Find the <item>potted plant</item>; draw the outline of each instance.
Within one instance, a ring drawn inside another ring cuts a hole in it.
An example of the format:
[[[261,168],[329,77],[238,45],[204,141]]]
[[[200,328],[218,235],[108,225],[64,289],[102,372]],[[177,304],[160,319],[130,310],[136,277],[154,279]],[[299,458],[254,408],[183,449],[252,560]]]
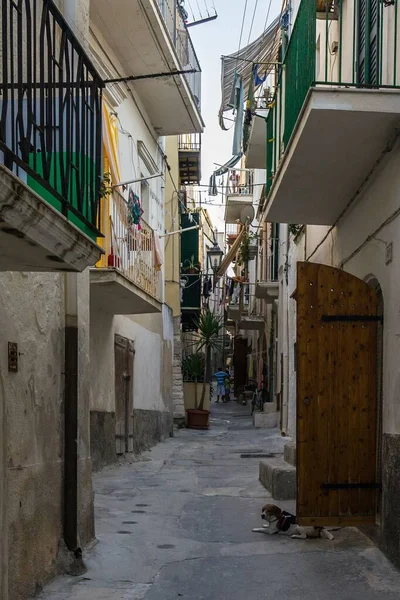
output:
[[[204,354],[197,352],[199,353],[192,354],[183,359],[182,364],[182,372],[184,387],[184,400],[185,406],[197,408],[198,404],[199,389],[201,385],[204,372]]]
[[[183,269],[182,269],[184,273],[194,274],[199,273],[200,269],[200,267],[199,263],[195,263],[194,260],[194,255],[192,255],[190,260],[186,259],[183,264]]]
[[[248,261],[254,259],[257,253],[257,239],[256,235],[252,232],[246,232],[242,241],[238,254],[238,261],[237,261],[240,266],[247,265]]]
[[[197,334],[198,338],[197,347],[198,351],[204,351],[205,358],[204,363],[204,367],[202,391],[200,401],[196,408],[187,410],[187,427],[193,429],[208,429],[209,425],[209,411],[204,409],[208,374],[210,373],[211,365],[211,356],[212,350],[221,351],[221,344],[220,333],[223,326],[223,322],[221,318],[210,311],[211,310],[207,310],[200,315],[197,325]]]

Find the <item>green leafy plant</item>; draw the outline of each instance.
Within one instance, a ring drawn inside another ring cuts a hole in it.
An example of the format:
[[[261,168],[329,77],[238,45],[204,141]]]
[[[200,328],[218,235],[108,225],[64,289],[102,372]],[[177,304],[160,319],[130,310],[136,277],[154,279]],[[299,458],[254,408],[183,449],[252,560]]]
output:
[[[111,176],[110,172],[106,172],[101,180],[100,185],[99,191],[100,197],[105,199],[109,197],[113,192]]]
[[[203,410],[205,398],[206,390],[207,375],[210,371],[211,367],[211,354],[213,350],[218,351],[222,351],[222,344],[220,334],[223,327],[223,321],[221,317],[213,313],[209,310],[207,310],[201,314],[197,324],[197,331],[198,341],[197,345],[198,351],[204,351],[205,355],[204,368],[204,373],[202,393],[198,409]]]
[[[182,267],[183,272],[196,273],[200,272],[200,265],[199,263],[195,263],[194,255],[192,255],[190,259],[186,259],[183,264]]]
[[[250,259],[251,255],[251,251],[250,246],[254,245],[254,241],[256,240],[256,234],[252,232],[247,231],[243,239],[238,253],[238,257],[237,264],[240,266],[247,265]]]
[[[204,355],[199,352],[198,353],[192,354],[184,358],[182,362],[182,373],[184,381],[189,382],[195,382],[195,407],[197,407],[197,396],[198,392],[197,387],[197,383],[201,380],[204,375]]]

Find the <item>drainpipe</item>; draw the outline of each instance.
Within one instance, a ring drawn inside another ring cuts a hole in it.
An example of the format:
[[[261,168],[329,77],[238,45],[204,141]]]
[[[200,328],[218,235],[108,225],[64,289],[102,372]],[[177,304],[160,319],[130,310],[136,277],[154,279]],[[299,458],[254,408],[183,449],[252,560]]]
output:
[[[7,452],[6,435],[6,417],[5,400],[6,396],[3,376],[0,372],[0,598],[3,600],[8,600],[8,537],[7,514],[7,469],[6,456]]]
[[[286,244],[284,274],[284,288],[285,292],[284,296],[286,305],[286,310],[283,311],[283,341],[282,345],[283,363],[283,404],[282,408],[285,407],[285,415],[282,414],[282,430],[287,434],[289,415],[289,345],[290,341],[289,322],[289,301],[288,286],[289,276],[288,274],[289,268],[290,233],[288,224],[285,228]],[[283,225],[279,228],[282,229]]]
[[[64,538],[67,548],[77,556],[81,555],[78,538],[78,330],[77,275],[73,273],[66,273],[64,281],[65,289],[65,380],[64,403]]]

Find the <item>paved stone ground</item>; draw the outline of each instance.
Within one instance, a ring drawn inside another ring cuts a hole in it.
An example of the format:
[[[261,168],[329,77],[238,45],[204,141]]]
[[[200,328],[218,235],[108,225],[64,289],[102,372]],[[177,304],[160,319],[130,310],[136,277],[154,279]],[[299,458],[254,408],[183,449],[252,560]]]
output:
[[[232,403],[226,405],[213,405],[211,430],[207,432],[179,431],[175,438],[159,445],[137,462],[107,469],[95,476],[97,544],[84,556],[89,571],[79,578],[62,577],[50,584],[41,595],[42,600],[221,600],[337,600],[400,600],[400,575],[366,537],[357,530],[349,528],[338,531],[334,542],[322,540],[295,540],[285,537],[252,533],[252,527],[260,525],[260,508],[268,495],[258,482],[258,458],[240,458],[240,452],[252,450],[281,454],[284,440],[273,430],[253,430],[247,409]]]

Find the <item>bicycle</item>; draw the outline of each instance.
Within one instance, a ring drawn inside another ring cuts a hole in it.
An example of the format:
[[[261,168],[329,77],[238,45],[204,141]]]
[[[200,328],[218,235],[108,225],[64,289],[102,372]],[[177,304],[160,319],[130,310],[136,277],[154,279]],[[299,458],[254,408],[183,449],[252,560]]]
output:
[[[263,412],[263,407],[265,402],[267,402],[267,398],[265,396],[265,390],[262,388],[259,389],[254,391],[253,397],[252,400],[252,415],[257,408],[260,412]]]

